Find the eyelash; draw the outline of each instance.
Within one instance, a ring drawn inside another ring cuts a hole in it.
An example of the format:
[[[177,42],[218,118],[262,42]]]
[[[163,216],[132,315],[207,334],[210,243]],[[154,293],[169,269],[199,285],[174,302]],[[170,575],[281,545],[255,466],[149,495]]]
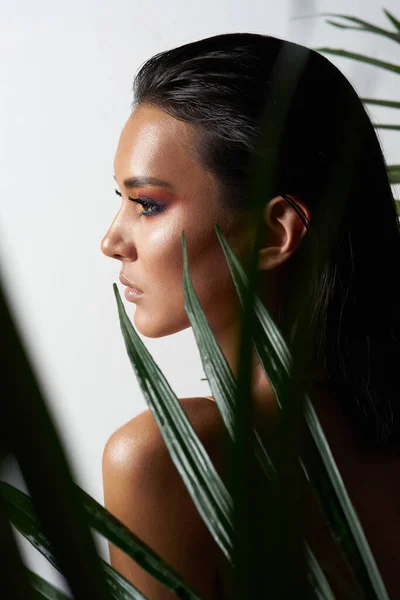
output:
[[[133,202],[139,204],[144,208],[149,207],[146,211],[139,213],[138,217],[145,216],[153,216],[161,211],[161,207],[157,204],[150,201],[145,200],[141,197],[136,198],[132,198],[128,196],[128,199]],[[116,194],[122,197],[122,195],[119,191],[115,189]]]

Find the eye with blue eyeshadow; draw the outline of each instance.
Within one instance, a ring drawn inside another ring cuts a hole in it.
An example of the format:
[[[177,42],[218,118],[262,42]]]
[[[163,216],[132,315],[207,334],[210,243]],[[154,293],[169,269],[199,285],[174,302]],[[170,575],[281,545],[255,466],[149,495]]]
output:
[[[145,198],[140,196],[137,198],[132,198],[128,196],[128,199],[133,202],[141,205],[145,210],[138,214],[139,217],[144,216],[153,216],[158,213],[162,211],[162,207],[159,205],[153,202],[149,199],[145,199]],[[122,195],[119,191],[115,189],[116,194],[122,197]]]

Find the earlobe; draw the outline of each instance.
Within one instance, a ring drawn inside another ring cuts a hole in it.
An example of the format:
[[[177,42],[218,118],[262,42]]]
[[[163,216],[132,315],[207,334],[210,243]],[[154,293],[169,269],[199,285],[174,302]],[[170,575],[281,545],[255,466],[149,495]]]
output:
[[[275,197],[266,204],[264,212],[264,219],[266,227],[266,237],[264,246],[260,249],[259,253],[258,270],[270,270],[280,265],[290,258],[300,244],[307,231],[307,229],[296,211],[287,200],[281,196]],[[292,202],[296,203],[305,215],[308,221],[310,221],[310,214],[308,209],[302,201],[297,197],[288,194],[288,196]]]

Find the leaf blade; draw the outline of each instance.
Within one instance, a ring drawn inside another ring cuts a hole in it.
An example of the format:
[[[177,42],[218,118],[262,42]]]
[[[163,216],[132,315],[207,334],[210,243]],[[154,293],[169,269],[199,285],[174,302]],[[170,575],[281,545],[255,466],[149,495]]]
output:
[[[50,600],[73,600],[73,598],[65,593],[58,587],[48,582],[44,579],[29,569],[26,569],[31,586],[41,597]]]
[[[386,107],[399,109],[400,107],[400,102],[389,100],[383,100],[371,98],[360,98],[360,99],[364,104],[368,104],[382,106]]]
[[[117,302],[121,328],[129,358],[148,406],[154,417],[173,461],[192,499],[211,534],[227,558],[231,559],[233,533],[231,520],[232,500],[226,488],[192,426],[187,416],[161,370],[156,364],[134,328],[127,315],[116,284],[112,284]]]
[[[302,467],[310,481],[325,514],[329,511],[328,522],[350,568],[356,572],[357,579],[362,587],[366,598],[378,598],[382,600],[389,600],[384,584],[355,510],[348,495],[318,418],[307,394],[305,400],[305,418],[312,441],[316,448],[313,453],[313,465],[299,457]],[[262,366],[265,362],[265,355],[272,351],[274,359],[270,364],[275,365],[274,370],[265,373],[276,395],[279,406],[284,410],[285,406],[280,400],[284,393],[285,378],[289,377],[290,372],[291,358],[285,340],[270,316],[268,310],[256,296],[256,306],[255,310],[260,331],[264,333],[253,340],[255,344]],[[215,227],[216,231],[226,257],[241,302],[244,288],[247,284],[247,278],[242,267],[226,241],[218,226]],[[274,344],[270,339],[272,329],[274,340]],[[343,544],[343,536],[345,536],[347,546]]]
[[[329,584],[322,570],[310,548],[306,543],[306,549],[310,571],[310,581],[314,588],[317,592],[317,596],[318,600],[335,600],[333,593]]]
[[[378,27],[373,24],[353,16],[331,13],[326,13],[326,16],[329,16],[343,19],[359,25],[361,27],[356,27],[349,25],[342,24],[333,22],[329,20],[327,22],[338,27],[345,29],[349,29],[368,32],[380,35],[398,43],[400,43],[400,36],[398,32],[392,32]]]
[[[353,59],[362,62],[388,70],[397,74],[400,74],[400,66],[373,58],[368,56],[340,49],[324,47],[315,48],[316,52],[326,53],[341,57]]]
[[[0,327],[3,334],[2,339],[4,346],[2,354],[6,363],[1,380],[0,401],[1,446],[5,446],[16,458],[42,524],[43,529],[52,541],[63,565],[64,574],[73,593],[79,598],[86,595],[95,596],[97,600],[108,600],[108,595],[95,546],[90,532],[84,521],[81,509],[77,500],[72,476],[61,441],[47,407],[44,394],[32,366],[7,301],[2,285],[0,285]],[[47,485],[51,476],[52,486]]]
[[[385,124],[373,123],[373,127],[376,129],[395,130],[400,130],[400,125],[394,124]]]
[[[89,525],[95,529],[122,550],[159,581],[175,591],[177,597],[194,600],[200,600],[198,595],[169,565],[116,518],[78,486],[76,487],[81,496],[83,507],[87,515]],[[55,557],[53,548],[47,537],[43,534],[30,497],[18,489],[5,482],[0,482],[0,494],[7,508],[9,519],[18,530],[55,568],[61,572],[59,561]],[[112,597],[118,600],[145,600],[144,595],[132,584],[105,562],[101,560],[103,571]]]
[[[198,595],[170,565],[163,559],[151,548],[93,498],[83,489],[79,488],[83,506],[87,516],[89,524],[106,538],[132,558],[149,573],[158,580],[174,591],[177,596],[190,600],[200,600]]]
[[[184,277],[183,284],[185,309],[192,327],[200,353],[204,371],[207,376],[213,396],[219,409],[229,435],[233,441],[234,435],[234,407],[237,384],[229,365],[212,332],[196,294],[193,285],[189,271],[185,236],[182,232],[182,248],[184,260]],[[255,431],[255,449],[259,463],[264,472],[269,479],[276,479],[276,472],[268,453],[257,431]]]
[[[399,184],[400,182],[400,165],[389,165],[388,164],[387,169],[389,180],[391,184]]]
[[[397,20],[387,9],[383,9],[383,10],[387,17],[400,33],[400,21]]]

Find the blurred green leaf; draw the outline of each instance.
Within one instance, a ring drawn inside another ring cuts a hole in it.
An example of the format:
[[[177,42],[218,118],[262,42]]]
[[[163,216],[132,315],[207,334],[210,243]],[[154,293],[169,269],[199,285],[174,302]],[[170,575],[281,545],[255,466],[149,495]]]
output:
[[[400,66],[390,63],[382,61],[360,54],[346,51],[346,50],[337,49],[324,47],[316,48],[315,47],[315,51],[323,53],[326,53],[346,58],[348,58],[367,63],[399,74],[400,72]]]
[[[399,184],[400,182],[400,165],[389,165],[388,164],[387,169],[389,180],[391,184]]]
[[[331,567],[331,565],[325,562],[321,562],[321,565],[327,573],[331,575],[332,578],[335,582],[341,591],[345,596],[346,600],[363,600],[353,589],[349,587],[349,585],[342,576],[338,574],[336,570]]]
[[[396,42],[400,44],[400,33],[396,32],[393,32],[383,29],[356,17],[341,14],[329,13],[323,13],[324,16],[327,16],[339,18],[349,21],[361,26],[359,27],[355,27],[353,26],[335,22],[330,20],[327,20],[328,23],[334,26],[341,28],[374,33],[383,36]]]
[[[280,50],[271,73],[266,100],[259,123],[261,135],[248,166],[249,177],[245,192],[248,207],[256,229],[255,241],[250,257],[246,258],[249,285],[243,298],[239,340],[239,361],[237,380],[238,385],[234,408],[235,432],[235,444],[230,446],[229,461],[231,473],[230,487],[234,501],[234,532],[235,590],[238,598],[254,597],[258,594],[288,600],[294,596],[305,597],[309,592],[305,551],[302,536],[301,519],[297,518],[301,505],[302,474],[298,464],[296,447],[299,437],[297,429],[302,426],[299,420],[289,418],[279,419],[281,444],[274,448],[274,459],[281,471],[278,486],[268,485],[263,476],[256,482],[249,474],[254,467],[254,405],[250,401],[252,390],[251,360],[253,352],[251,336],[254,325],[253,286],[257,278],[258,251],[261,243],[263,221],[260,217],[266,200],[275,189],[282,142],[292,101],[308,63],[311,51],[303,47],[284,45]],[[286,416],[295,411],[302,396],[293,394],[291,407]]]
[[[96,600],[108,600],[109,596],[100,566],[100,561],[89,529],[85,521],[61,442],[46,406],[43,393],[31,365],[8,306],[2,285],[0,291],[0,322],[3,365],[2,376],[0,380],[0,434],[1,440],[0,445],[6,447],[16,458],[29,491],[44,533],[51,541],[75,600],[84,600],[89,596],[96,597]]]
[[[177,597],[187,600],[201,600],[198,595],[184,579],[163,559],[115,517],[110,513],[100,504],[83,490],[79,487],[79,492],[81,496],[82,503],[88,519],[89,524],[107,539],[137,562],[144,569],[158,580],[174,591]]]
[[[400,130],[400,125],[382,124],[373,123],[374,128],[377,129],[396,130]]]
[[[310,576],[311,582],[314,588],[318,591],[317,596],[318,600],[335,600],[333,593],[323,571],[322,570],[315,557],[308,545],[306,543],[306,547],[308,558],[308,562],[310,570]]]
[[[364,104],[368,104],[382,106],[386,107],[399,109],[400,107],[400,102],[388,100],[383,100],[371,98],[360,98],[361,100]]]
[[[58,571],[62,572],[59,562],[54,553],[54,549],[47,538],[41,531],[40,524],[36,517],[31,498],[16,488],[4,482],[0,482],[0,493],[6,505],[9,518],[12,523],[18,530]],[[100,559],[111,598],[118,600],[145,600],[145,596],[109,565],[104,561]]]
[[[6,510],[3,502],[0,497],[0,594],[0,598],[16,600],[34,600],[35,596],[30,586],[25,567],[15,538],[9,521],[7,518]]]
[[[400,23],[387,9],[383,9],[384,12],[393,25],[396,27],[400,34]]]
[[[155,578],[175,591],[177,597],[189,600],[200,600],[198,596],[168,564],[101,505],[92,498],[83,490],[77,486],[78,493],[80,493],[83,506],[87,515],[89,525],[95,529],[127,554]],[[54,555],[54,550],[50,542],[42,532],[30,497],[8,483],[0,482],[0,495],[5,503],[10,521],[20,532],[55,568],[61,571],[59,562]],[[146,597],[106,562],[101,560],[102,566],[111,596],[117,600],[142,600]]]
[[[36,596],[50,600],[74,600],[70,596],[66,594],[59,588],[48,582],[38,575],[34,573],[31,570],[27,569],[26,570],[28,574],[28,578],[32,587],[36,591]]]

